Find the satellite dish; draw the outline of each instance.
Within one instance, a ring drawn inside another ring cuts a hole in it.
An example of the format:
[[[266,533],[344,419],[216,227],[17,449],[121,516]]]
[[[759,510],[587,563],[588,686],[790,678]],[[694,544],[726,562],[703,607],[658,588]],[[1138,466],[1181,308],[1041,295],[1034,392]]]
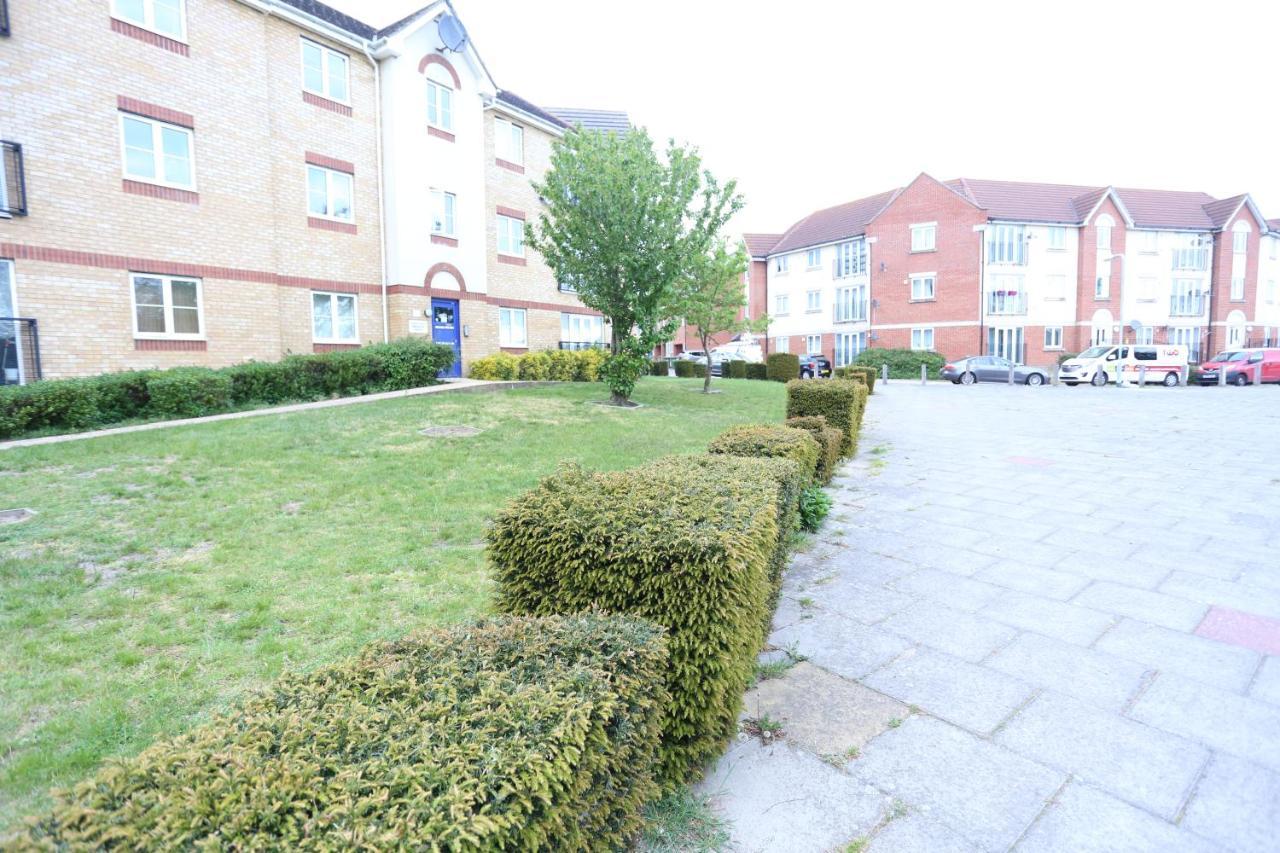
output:
[[[467,35],[465,29],[455,15],[447,14],[440,18],[437,24],[439,36],[445,49],[455,52],[459,52],[467,42]]]
[[[1138,320],[1134,319],[1129,324],[1132,331],[1136,333],[1140,332],[1143,328],[1143,324]]]

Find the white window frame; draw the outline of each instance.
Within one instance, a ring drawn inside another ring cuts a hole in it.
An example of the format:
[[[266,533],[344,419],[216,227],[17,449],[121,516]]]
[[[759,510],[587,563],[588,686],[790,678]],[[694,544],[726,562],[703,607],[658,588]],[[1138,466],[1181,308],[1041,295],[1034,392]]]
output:
[[[1142,234],[1142,245],[1140,252],[1144,254],[1158,254],[1159,250],[1159,231],[1143,231]]]
[[[599,315],[592,315],[567,312],[561,312],[561,341],[572,343],[604,343],[606,339],[603,317]]]
[[[425,111],[428,125],[448,133],[454,133],[453,112],[455,90],[450,84],[431,76],[434,69],[439,68],[437,64],[428,65],[426,80],[427,85]],[[431,94],[433,87],[436,91],[436,115],[433,119],[431,105]]]
[[[775,316],[785,316],[789,315],[789,294],[775,294],[774,300]]]
[[[351,63],[349,55],[307,37],[300,37],[299,65],[303,90],[337,103],[349,106],[352,104],[350,70]],[[321,64],[322,84],[319,90],[307,87],[305,55],[308,45],[319,49],[321,53]],[[343,72],[346,94],[342,98],[331,93],[331,63],[336,58],[341,59],[344,65]]]
[[[806,313],[813,313],[822,311],[821,298],[821,290],[810,290],[806,292]]]
[[[922,252],[931,252],[936,251],[936,240],[937,222],[931,222],[910,225],[911,253]]]
[[[456,194],[447,191],[432,189],[431,193],[432,197],[432,217],[431,234],[455,239],[457,235],[456,225],[457,221],[457,203]]]
[[[525,220],[497,213],[497,250],[498,254],[510,257],[525,257],[524,229]],[[515,244],[518,235],[518,245]],[[506,249],[502,248],[506,242]]]
[[[853,362],[854,358],[866,349],[866,340],[867,332],[837,332],[835,338],[835,367],[842,367]]]
[[[1110,273],[1106,274],[1100,274],[1095,277],[1095,299],[1110,299]]]
[[[932,301],[936,300],[937,285],[935,272],[923,273],[911,274],[909,278],[911,291],[910,296],[910,301]],[[927,295],[917,295],[917,288],[924,288],[927,283]]]
[[[833,268],[833,277],[838,279],[866,274],[868,261],[867,244],[865,238],[858,238],[851,241],[847,241],[836,246],[836,256]]]
[[[524,127],[512,121],[502,118],[495,117],[495,157],[509,163],[524,166]]]
[[[155,24],[155,0],[142,0],[144,15],[144,19],[140,21],[127,17],[120,8],[119,0],[111,0],[111,16],[117,20],[140,28],[175,41],[186,43],[188,38],[187,27],[186,0],[178,0],[179,6],[180,34],[174,34],[158,29]]]
[[[1245,285],[1246,279],[1242,276],[1233,276],[1230,283],[1230,289],[1229,300],[1233,302],[1245,300]]]
[[[518,348],[528,348],[527,321],[527,309],[500,306],[498,315],[499,335],[499,343],[501,347]],[[519,320],[519,338],[514,337],[515,325],[514,320],[517,316]],[[510,317],[505,332],[503,321],[504,314]]]
[[[131,321],[133,338],[143,340],[206,340],[208,335],[204,312],[202,279],[194,277],[153,274],[139,272],[129,274],[128,278],[131,310]],[[172,286],[174,282],[193,282],[196,286],[196,308],[200,331],[196,333],[158,332],[141,332],[138,327],[138,305],[136,301],[136,283],[137,279],[156,279],[162,282],[162,298],[166,330],[174,329],[174,308],[172,294]]]
[[[331,291],[322,291],[317,290],[311,291],[312,301],[312,338],[314,343],[350,344],[359,342],[359,303],[357,294]],[[315,304],[314,299],[317,295],[329,297],[330,324],[336,335],[324,338],[315,336]],[[336,333],[339,328],[337,306],[339,298],[352,300],[354,325],[352,336],[348,338],[338,337]]]
[[[821,247],[807,250],[807,269],[814,269],[821,266]]]
[[[1048,351],[1063,350],[1063,326],[1046,326],[1044,329],[1044,350]]]
[[[1105,214],[1096,219],[1096,248],[1101,251],[1111,251],[1114,223],[1110,216]]]
[[[789,336],[779,336],[774,338],[774,351],[780,353],[789,353]]]
[[[125,111],[119,111],[119,140],[122,176],[127,180],[197,193],[197,175],[194,130]],[[136,175],[129,173],[125,129],[127,119],[151,126],[152,136],[152,155],[156,173],[155,177]],[[187,137],[188,162],[190,174],[190,184],[184,184],[163,179],[164,167],[163,130],[178,131]]]
[[[1013,224],[988,225],[990,236],[987,242],[988,251],[987,264],[1005,264],[1023,266],[1027,264],[1026,226]]]
[[[1047,249],[1051,251],[1065,251],[1066,247],[1066,228],[1063,226],[1050,226],[1047,230]]]
[[[1237,227],[1233,229],[1232,236],[1232,250],[1233,254],[1247,254],[1248,248],[1248,241],[1250,233],[1249,229]]]
[[[336,222],[351,224],[355,223],[356,213],[355,179],[353,174],[313,164],[307,162],[306,167],[305,195],[307,212],[310,217]],[[320,214],[311,210],[310,188],[312,171],[317,171],[324,174],[326,183],[326,208],[332,211],[334,194],[333,189],[335,176],[345,177],[350,183],[350,213],[348,217],[339,217],[330,213]]]
[[[1265,294],[1265,300],[1266,304],[1276,304],[1277,298],[1277,281],[1274,279],[1269,279],[1267,283]]]
[[[911,329],[911,349],[914,351],[933,351],[934,347],[934,327],[915,327]]]
[[[806,355],[814,355],[822,353],[822,337],[819,333],[818,335],[807,335],[805,339],[806,349]],[[814,345],[816,341],[816,346]]]
[[[789,256],[785,255],[780,255],[775,258],[775,273],[780,274],[785,274],[788,272],[789,262]]]
[[[866,322],[867,315],[866,285],[855,285],[846,287],[837,288],[835,296],[834,322]]]

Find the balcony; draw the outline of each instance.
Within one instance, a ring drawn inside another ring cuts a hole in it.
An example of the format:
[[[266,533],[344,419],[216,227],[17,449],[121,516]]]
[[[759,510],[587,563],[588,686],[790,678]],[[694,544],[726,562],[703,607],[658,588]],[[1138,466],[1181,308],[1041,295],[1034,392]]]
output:
[[[1170,317],[1199,317],[1204,314],[1207,306],[1207,301],[1203,295],[1195,293],[1174,294],[1170,301]]]
[[[864,300],[842,305],[837,303],[834,313],[833,322],[838,323],[852,323],[867,322],[868,316],[868,302]]]
[[[559,349],[564,350],[576,351],[592,349],[610,350],[610,344],[597,341],[559,341]]]
[[[37,323],[36,319],[0,317],[0,385],[25,384],[42,378]]]
[[[986,313],[991,316],[1014,316],[1027,314],[1027,298],[1026,293],[1005,291],[987,293],[986,306]]]

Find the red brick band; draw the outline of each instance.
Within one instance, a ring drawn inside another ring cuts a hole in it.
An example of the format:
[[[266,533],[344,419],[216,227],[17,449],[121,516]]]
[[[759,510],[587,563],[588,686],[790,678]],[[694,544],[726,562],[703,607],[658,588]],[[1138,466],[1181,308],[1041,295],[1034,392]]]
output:
[[[308,226],[311,228],[349,234],[356,234],[358,230],[356,224],[335,221],[316,217],[308,217]]]
[[[308,151],[304,153],[306,163],[354,175],[355,173],[355,165],[347,161]]]
[[[330,111],[348,117],[353,116],[353,110],[351,106],[337,102],[304,90],[302,96],[304,102]]]
[[[432,234],[430,239],[433,244],[443,245],[453,247],[457,247],[459,243],[457,238],[450,237],[437,234]]]
[[[455,135],[450,132],[442,130],[433,126],[428,126],[428,134],[446,141],[451,142],[455,142]]]
[[[497,257],[499,263],[518,266],[527,266],[527,259],[522,257],[516,257],[499,254]]]
[[[117,105],[119,110],[174,125],[195,130],[195,121],[192,115],[132,98],[127,96],[119,95],[117,99]]]
[[[132,180],[124,179],[122,183],[123,192],[147,197],[181,202],[191,204],[199,204],[199,196],[196,192],[151,184]]]
[[[433,265],[427,272],[424,277],[423,287],[427,288],[431,288],[431,283],[434,277],[441,272],[447,272],[457,281],[462,292],[466,292],[467,288],[464,277],[457,267],[446,262],[440,262]]]
[[[498,214],[523,221],[526,219],[526,215],[524,211],[499,205],[497,205],[496,210]]]
[[[360,347],[360,343],[313,343],[313,353],[322,353],[356,349]]]
[[[135,350],[140,351],[207,351],[207,341],[203,340],[134,339]]]
[[[124,21],[113,18],[111,22],[111,29],[115,32],[163,49],[182,56],[189,56],[189,48],[187,44],[145,29]]]
[[[495,158],[495,164],[500,167],[519,174],[524,174],[526,169],[522,166],[500,158]]]
[[[448,61],[438,54],[430,53],[424,56],[421,60],[418,69],[420,74],[424,74],[429,66],[434,64],[443,67],[449,74],[453,82],[455,90],[460,89],[461,85],[460,77],[452,65]]]
[[[587,316],[602,316],[600,312],[579,305],[503,298],[480,293],[466,292],[436,288],[423,288],[407,285],[394,285],[388,288],[389,295],[418,295],[434,298],[457,300],[464,302],[487,304],[501,307],[551,311],[576,314]]]

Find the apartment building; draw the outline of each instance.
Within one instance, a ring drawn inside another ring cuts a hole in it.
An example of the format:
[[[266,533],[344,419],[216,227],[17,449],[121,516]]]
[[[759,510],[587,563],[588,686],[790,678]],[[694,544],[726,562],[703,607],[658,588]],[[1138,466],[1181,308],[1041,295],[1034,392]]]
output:
[[[377,29],[311,0],[4,0],[0,44],[8,79],[0,98],[4,166],[0,189],[0,318],[0,347],[5,382],[187,364],[213,366],[352,347],[415,334],[453,344],[463,363],[493,351],[591,341],[600,324],[524,245],[523,228],[540,204],[529,184],[546,168],[552,139],[572,129],[569,122],[497,87],[448,0],[438,0],[390,27]],[[625,128],[626,114],[601,113]]]
[[[1220,200],[1203,193],[961,179],[943,182],[923,173],[907,186],[810,214],[772,240],[757,240],[752,257],[767,269],[766,307],[770,315],[770,346],[774,351],[821,352],[841,366],[869,346],[933,350],[952,358],[976,354],[997,354],[1022,362],[1045,364],[1100,341],[1131,341],[1186,345],[1194,362],[1224,347],[1273,344],[1280,335],[1280,308],[1275,287],[1280,275],[1280,220],[1267,221],[1247,194]]]

